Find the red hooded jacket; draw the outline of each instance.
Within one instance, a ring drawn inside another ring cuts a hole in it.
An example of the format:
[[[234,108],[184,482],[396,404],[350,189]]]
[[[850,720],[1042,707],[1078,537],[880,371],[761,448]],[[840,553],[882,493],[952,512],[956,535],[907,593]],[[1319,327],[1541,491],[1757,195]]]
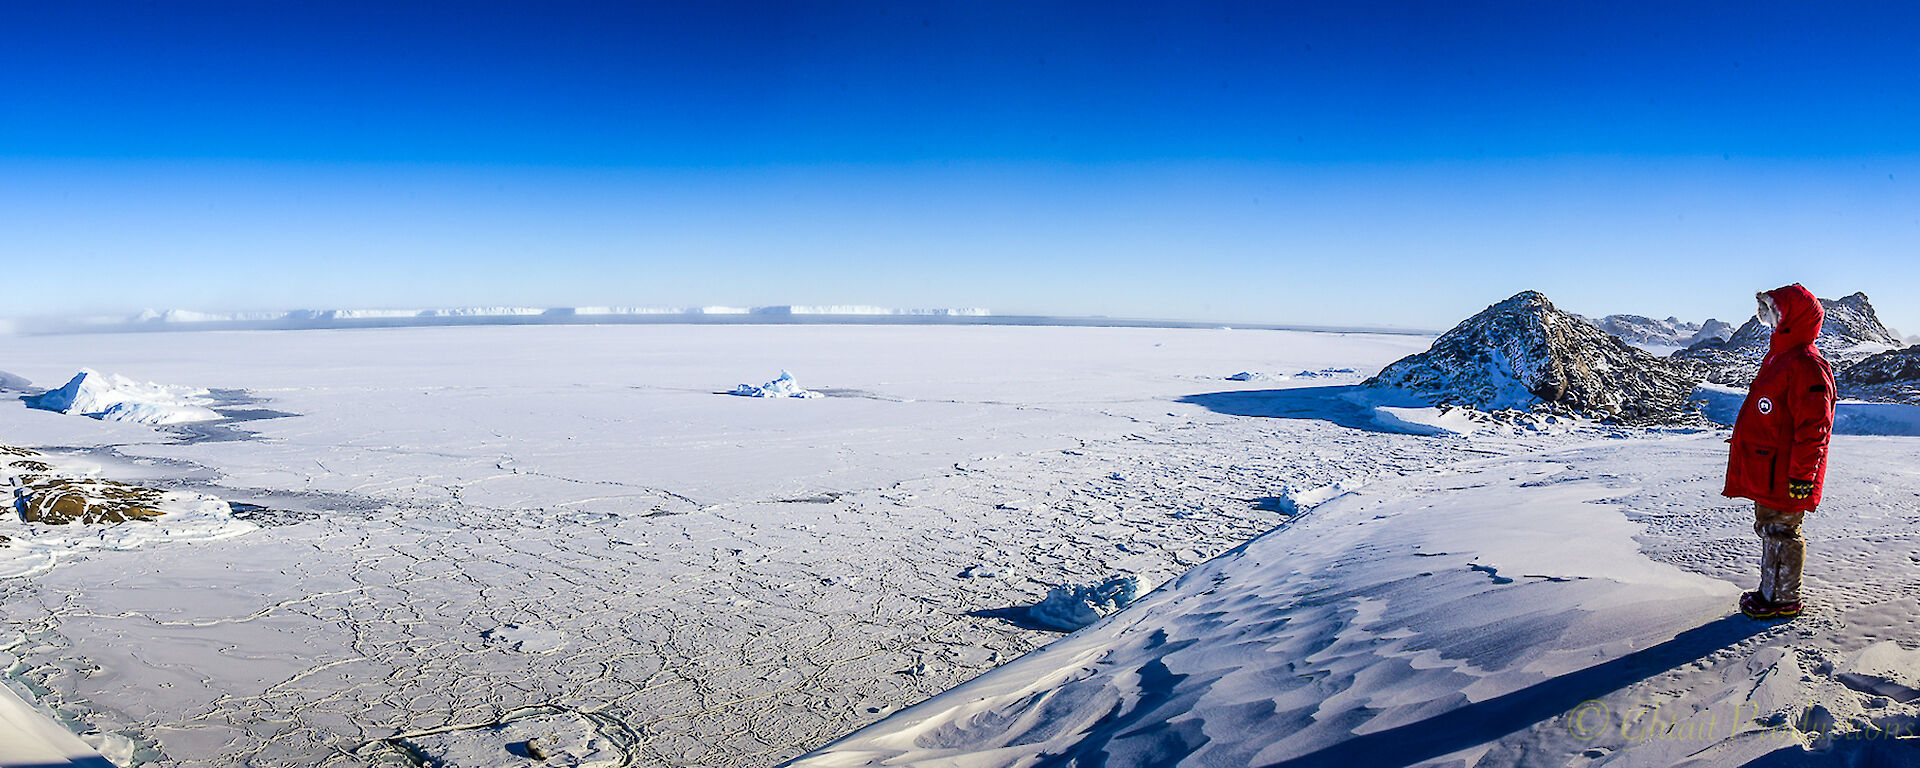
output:
[[[1780,316],[1763,363],[1738,414],[1731,438],[1731,453],[1723,496],[1749,498],[1760,504],[1783,511],[1808,511],[1820,504],[1835,403],[1835,387],[1830,365],[1814,345],[1824,319],[1824,309],[1809,291],[1797,284],[1769,291]],[[1788,493],[1788,479],[1813,481],[1813,491],[1807,499],[1792,499]]]

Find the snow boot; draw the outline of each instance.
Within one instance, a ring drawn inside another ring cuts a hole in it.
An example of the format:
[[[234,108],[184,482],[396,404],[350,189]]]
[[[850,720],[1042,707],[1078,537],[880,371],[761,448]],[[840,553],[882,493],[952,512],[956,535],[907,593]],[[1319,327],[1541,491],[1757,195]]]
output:
[[[1756,620],[1781,619],[1791,619],[1801,614],[1802,608],[1800,601],[1784,602],[1773,602],[1765,600],[1758,591],[1748,591],[1741,596],[1740,607],[1743,615]]]

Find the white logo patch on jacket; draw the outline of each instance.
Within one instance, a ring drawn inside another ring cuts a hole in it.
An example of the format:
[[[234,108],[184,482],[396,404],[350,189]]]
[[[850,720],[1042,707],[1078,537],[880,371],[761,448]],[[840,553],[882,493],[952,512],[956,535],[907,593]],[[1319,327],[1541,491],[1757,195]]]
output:
[[[1769,398],[1763,397],[1758,400],[1757,407],[1758,412],[1763,415],[1770,414],[1773,409],[1773,403]]]

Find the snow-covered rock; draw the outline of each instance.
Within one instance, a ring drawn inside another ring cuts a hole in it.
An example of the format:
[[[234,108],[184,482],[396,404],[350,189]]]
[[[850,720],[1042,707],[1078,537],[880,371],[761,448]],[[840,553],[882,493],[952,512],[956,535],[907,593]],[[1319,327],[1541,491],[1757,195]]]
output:
[[[762,385],[739,384],[730,394],[741,396],[767,398],[780,398],[784,397],[801,398],[816,398],[824,396],[820,393],[804,389],[799,385],[790,372],[782,370],[779,377]]]
[[[1028,609],[1029,617],[1036,623],[1062,631],[1070,632],[1092,624],[1133,602],[1141,594],[1138,578],[1129,574],[1110,578],[1098,584],[1082,585],[1064,585],[1053,587],[1042,601]]]
[[[221,415],[204,406],[210,402],[207,391],[203,389],[164,386],[150,382],[141,382],[115,374],[102,374],[89,369],[83,369],[61,387],[28,400],[30,407],[112,421],[126,421],[152,425],[165,425],[221,419]]]
[[[1890,333],[1880,321],[1866,295],[1857,292],[1837,300],[1819,299],[1827,315],[1816,345],[1838,371],[1869,356],[1903,346],[1902,341]],[[1773,329],[1752,317],[1725,341],[1705,340],[1675,353],[1673,359],[1687,365],[1695,375],[1710,382],[1744,387],[1750,384],[1767,352]]]
[[[1868,400],[1906,403],[1920,405],[1920,346],[1909,346],[1879,353],[1866,358],[1837,372],[1836,381],[1843,396]]]
[[[1622,423],[1662,423],[1688,420],[1694,410],[1688,399],[1694,382],[1663,360],[1634,347],[1571,314],[1556,309],[1541,293],[1528,290],[1486,309],[1442,335],[1429,350],[1398,360],[1362,385],[1377,390],[1398,389],[1433,405],[1457,405],[1483,410],[1540,408]]]
[[[1712,318],[1703,323],[1686,322],[1671,316],[1663,320],[1628,314],[1615,314],[1592,321],[1597,327],[1633,345],[1657,347],[1685,347],[1710,338],[1725,339],[1736,330],[1732,325]]]

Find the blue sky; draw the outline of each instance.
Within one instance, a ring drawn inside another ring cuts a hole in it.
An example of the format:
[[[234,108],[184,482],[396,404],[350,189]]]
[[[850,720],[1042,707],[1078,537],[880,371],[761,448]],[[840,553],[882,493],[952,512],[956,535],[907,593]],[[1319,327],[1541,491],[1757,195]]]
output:
[[[1217,320],[1442,327],[1520,289],[1537,288],[1576,312],[1745,316],[1753,289],[1800,280],[1827,297],[1865,289],[1894,326],[1920,333],[1920,146],[1920,7],[1907,4],[1251,3],[31,3],[2,0],[0,12],[0,249],[12,284],[7,315],[177,307],[209,310],[352,306],[854,303]]]

